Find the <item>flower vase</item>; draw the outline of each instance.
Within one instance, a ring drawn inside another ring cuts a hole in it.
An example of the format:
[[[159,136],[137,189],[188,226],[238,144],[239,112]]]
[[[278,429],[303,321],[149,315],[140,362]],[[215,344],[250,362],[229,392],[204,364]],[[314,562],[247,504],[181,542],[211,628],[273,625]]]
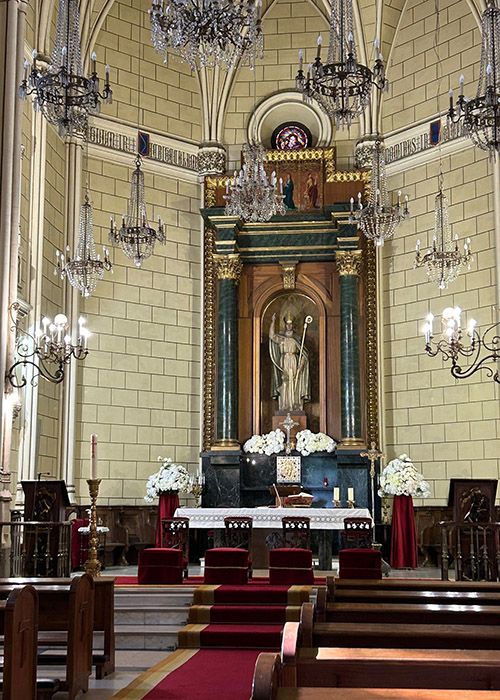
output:
[[[179,505],[179,492],[174,490],[160,493],[159,497],[158,510],[156,529],[156,534],[155,547],[162,547],[162,520],[174,517],[175,512]]]
[[[391,566],[394,568],[417,568],[417,542],[415,520],[412,497],[405,495],[395,495],[393,501],[392,525],[391,548]]]

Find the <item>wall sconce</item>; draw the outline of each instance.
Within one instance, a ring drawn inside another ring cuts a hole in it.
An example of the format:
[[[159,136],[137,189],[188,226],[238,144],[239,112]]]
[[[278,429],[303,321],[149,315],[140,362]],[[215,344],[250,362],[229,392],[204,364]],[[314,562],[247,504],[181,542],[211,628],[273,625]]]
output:
[[[500,361],[500,331],[494,331],[500,327],[498,322],[490,326],[480,336],[474,319],[469,320],[465,334],[470,340],[465,345],[464,340],[464,331],[461,324],[461,318],[462,310],[458,307],[448,307],[443,310],[441,319],[442,323],[441,338],[437,342],[433,340],[433,326],[434,316],[429,312],[423,330],[425,338],[425,351],[429,356],[434,357],[441,353],[445,361],[451,361],[451,375],[458,379],[468,378],[480,370],[484,370],[492,380],[500,384],[500,375],[498,367],[491,366]],[[460,366],[461,358],[472,358],[465,367]]]
[[[12,331],[16,336],[15,362],[7,371],[6,378],[12,386],[17,389],[25,386],[28,381],[25,370],[30,366],[33,374],[29,381],[35,387],[40,376],[52,383],[57,384],[63,381],[65,374],[65,367],[73,357],[78,360],[84,359],[88,353],[87,343],[90,333],[86,326],[86,320],[80,316],[78,323],[78,336],[74,342],[69,332],[70,325],[66,316],[61,313],[57,314],[53,320],[47,317],[42,318],[41,326],[32,334],[19,328],[17,321],[18,301],[10,306],[10,314],[13,322]]]

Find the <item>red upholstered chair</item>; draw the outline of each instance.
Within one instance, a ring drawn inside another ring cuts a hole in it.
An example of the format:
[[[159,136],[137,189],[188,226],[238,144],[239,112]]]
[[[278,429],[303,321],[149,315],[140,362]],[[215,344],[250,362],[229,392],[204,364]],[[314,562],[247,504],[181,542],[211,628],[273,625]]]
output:
[[[381,554],[378,550],[366,548],[355,548],[353,549],[344,549],[339,552],[339,577],[345,579],[382,579],[381,558]]]
[[[189,518],[181,517],[168,518],[163,518],[161,522],[162,542],[162,547],[170,549],[181,549],[183,557],[183,565],[184,577],[188,577],[189,551]]]
[[[306,585],[314,583],[314,577],[312,565],[312,553],[310,549],[296,548],[280,548],[269,551],[269,581],[271,585]]]
[[[247,550],[236,548],[220,548],[206,550],[205,555],[204,584],[210,584],[244,585],[248,583],[249,569],[249,555]]]
[[[138,566],[138,584],[182,584],[183,576],[183,562],[182,551],[178,549],[154,548],[150,548],[139,551]]]

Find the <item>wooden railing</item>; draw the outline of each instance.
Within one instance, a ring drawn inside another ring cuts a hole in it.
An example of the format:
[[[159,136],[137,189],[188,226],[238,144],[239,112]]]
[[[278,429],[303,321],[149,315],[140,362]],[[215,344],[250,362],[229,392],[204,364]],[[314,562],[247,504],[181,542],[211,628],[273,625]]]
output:
[[[454,562],[456,580],[487,581],[495,581],[500,580],[500,522],[475,523],[471,522],[450,522],[439,522],[441,530],[441,580],[449,580],[449,569],[452,558]]]
[[[71,522],[16,521],[8,522],[0,522],[0,538],[4,539],[6,529],[8,529],[11,542],[9,576],[14,577],[68,577],[70,573],[70,544]]]

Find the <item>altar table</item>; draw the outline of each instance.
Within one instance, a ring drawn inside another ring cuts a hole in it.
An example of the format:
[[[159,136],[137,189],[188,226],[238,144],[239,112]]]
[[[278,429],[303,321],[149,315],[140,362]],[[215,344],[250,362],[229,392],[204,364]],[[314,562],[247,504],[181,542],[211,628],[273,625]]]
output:
[[[251,517],[253,521],[253,528],[262,529],[281,530],[281,522],[283,517],[298,517],[303,516],[310,518],[310,529],[323,533],[319,539],[319,564],[321,570],[331,570],[332,530],[342,530],[344,518],[360,517],[371,518],[369,510],[365,508],[292,508],[263,507],[245,508],[194,508],[180,507],[175,512],[175,517],[182,517],[189,518],[189,526],[193,529],[224,529],[224,517]]]

